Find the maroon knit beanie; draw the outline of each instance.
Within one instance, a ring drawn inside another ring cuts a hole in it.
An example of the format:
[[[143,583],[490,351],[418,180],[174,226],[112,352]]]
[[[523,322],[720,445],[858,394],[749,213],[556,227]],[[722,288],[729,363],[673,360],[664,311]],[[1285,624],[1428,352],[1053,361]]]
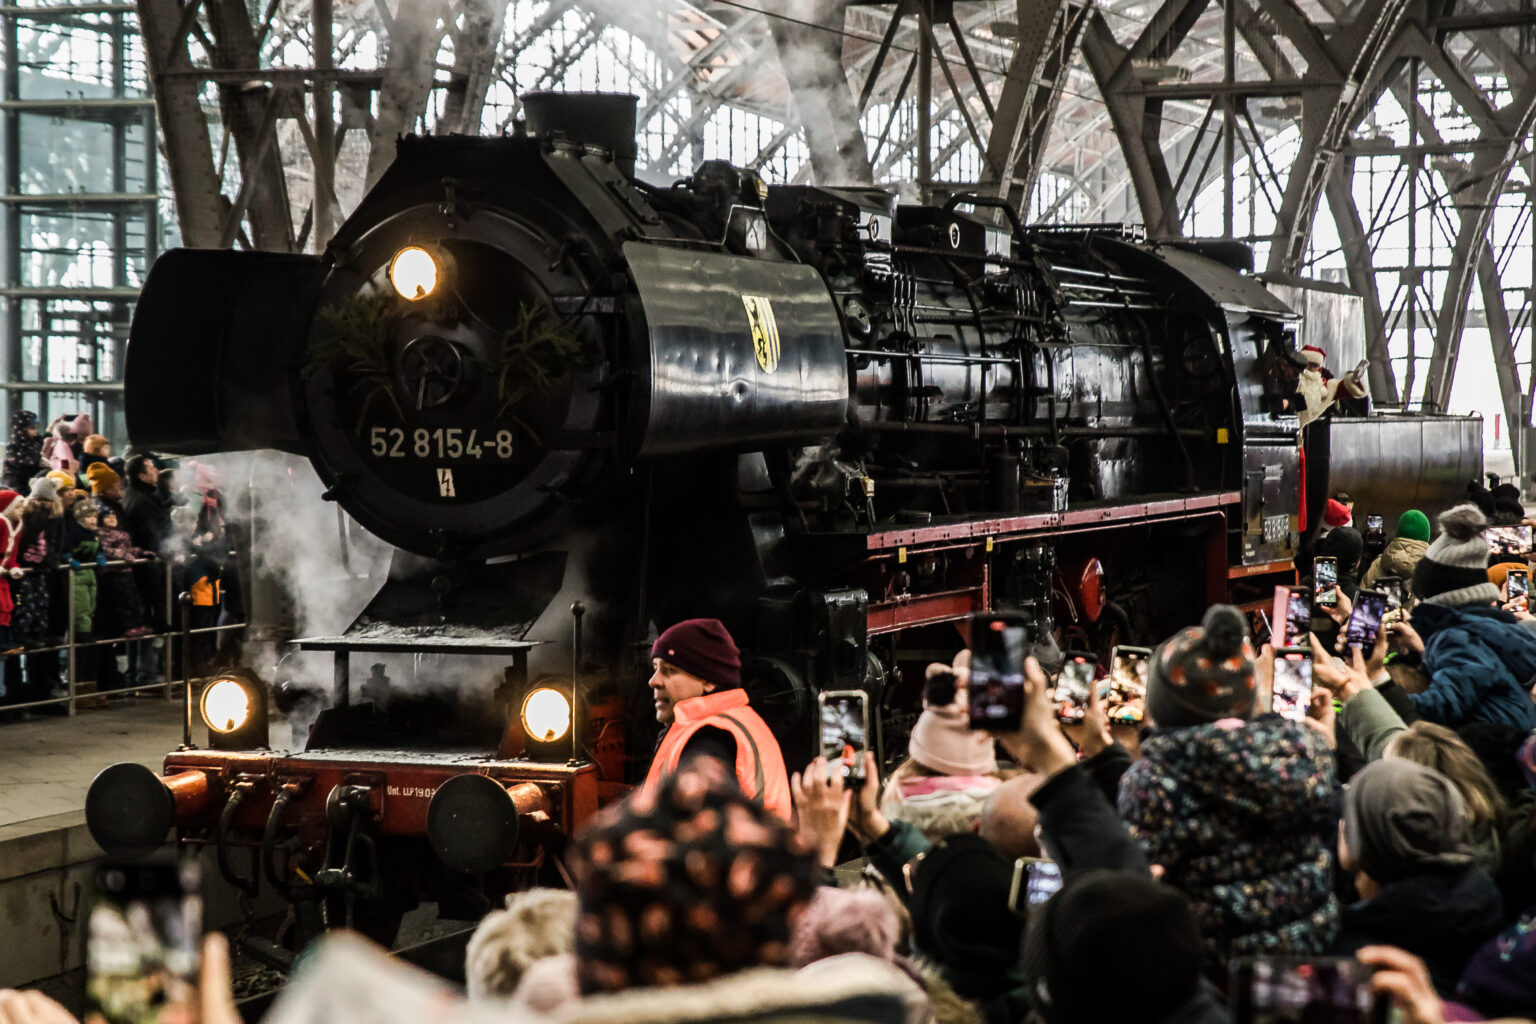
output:
[[[695,618],[681,621],[662,632],[652,647],[651,657],[661,659],[706,682],[727,688],[740,686],[741,663],[739,650],[723,623],[716,619]]]

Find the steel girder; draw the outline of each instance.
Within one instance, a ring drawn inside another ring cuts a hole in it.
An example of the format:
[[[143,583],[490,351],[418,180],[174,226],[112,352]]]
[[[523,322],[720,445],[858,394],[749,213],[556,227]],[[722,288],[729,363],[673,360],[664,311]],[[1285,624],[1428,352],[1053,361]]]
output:
[[[190,247],[217,248],[221,236],[224,211],[207,118],[200,99],[201,83],[192,77],[167,77],[168,70],[192,65],[188,47],[189,33],[179,28],[183,7],[175,0],[140,0],[136,9],[144,42],[146,62],[171,177],[172,193],[183,240]]]
[[[445,132],[464,134],[479,133],[487,92],[495,74],[495,66],[509,0],[467,0],[463,5],[463,24],[453,35],[454,63],[446,90],[444,109],[438,128]]]
[[[1040,162],[1092,5],[1068,0],[1049,0],[1041,6],[1018,0],[1018,42],[999,96],[986,151],[985,168],[991,177],[982,183],[982,189],[1005,199],[1013,207],[1022,211],[1028,202],[1038,176]]]
[[[1473,276],[1481,259],[1474,257],[1484,249],[1495,197],[1501,192],[1513,165],[1523,152],[1536,120],[1536,75],[1530,75],[1509,103],[1491,113],[1491,123],[1484,123],[1480,139],[1498,144],[1475,152],[1464,178],[1452,186],[1460,221],[1436,327],[1434,352],[1425,384],[1425,404],[1443,407],[1449,396],[1459,351]]]

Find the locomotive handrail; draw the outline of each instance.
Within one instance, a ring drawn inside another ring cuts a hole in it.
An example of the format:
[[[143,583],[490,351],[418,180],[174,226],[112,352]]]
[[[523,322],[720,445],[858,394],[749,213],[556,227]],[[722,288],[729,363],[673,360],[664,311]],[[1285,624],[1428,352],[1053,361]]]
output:
[[[957,193],[948,199],[943,208],[947,212],[951,212],[959,205],[966,204],[979,208],[999,209],[1003,212],[1018,236],[1026,235],[1026,228],[1014,207],[1002,197],[980,195],[973,193]]]

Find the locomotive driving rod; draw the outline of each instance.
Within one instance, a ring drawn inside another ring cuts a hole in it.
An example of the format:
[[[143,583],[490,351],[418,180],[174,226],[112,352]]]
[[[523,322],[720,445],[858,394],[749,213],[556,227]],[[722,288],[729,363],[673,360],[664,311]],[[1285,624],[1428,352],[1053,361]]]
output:
[[[858,423],[858,429],[876,432],[895,432],[938,433],[971,436],[976,435],[1010,437],[1051,435],[1051,427],[1044,425],[1019,426],[996,424],[978,425],[892,421],[872,421]],[[1076,427],[1061,424],[1057,432],[1060,436],[1093,438],[1134,437],[1169,437],[1170,431],[1164,427],[1135,426],[1115,427]],[[1176,431],[1180,437],[1210,439],[1212,432],[1195,428],[1181,428]]]

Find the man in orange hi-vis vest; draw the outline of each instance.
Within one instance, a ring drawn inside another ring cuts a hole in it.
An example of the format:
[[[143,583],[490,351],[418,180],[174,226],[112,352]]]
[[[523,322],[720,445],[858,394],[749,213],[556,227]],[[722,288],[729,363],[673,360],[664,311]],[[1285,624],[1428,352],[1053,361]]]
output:
[[[744,794],[786,821],[791,821],[792,807],[788,778],[779,744],[761,717],[751,708],[740,681],[741,666],[739,649],[722,623],[715,619],[687,619],[672,626],[659,635],[651,650],[654,671],[649,683],[654,695],[657,721],[665,726],[644,785],[649,789],[690,757],[713,756],[731,766]]]

